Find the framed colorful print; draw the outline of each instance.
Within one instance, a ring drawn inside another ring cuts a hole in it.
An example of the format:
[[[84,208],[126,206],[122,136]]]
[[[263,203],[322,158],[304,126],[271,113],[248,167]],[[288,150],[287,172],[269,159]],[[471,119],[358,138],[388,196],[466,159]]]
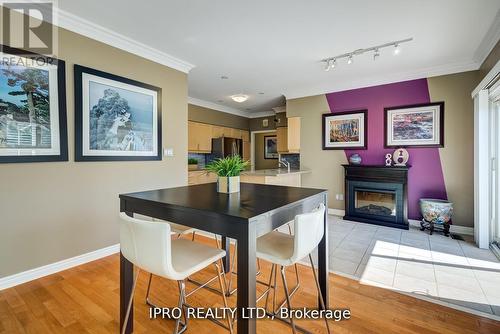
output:
[[[100,161],[161,160],[161,89],[151,85],[82,66],[75,65],[74,71],[75,83],[75,127],[76,161]]]
[[[67,138],[65,67],[65,61],[5,46],[0,44],[0,163],[68,161]]]
[[[430,103],[406,106],[390,107],[384,109],[385,125],[385,147],[444,147],[444,102]]]
[[[322,114],[323,121],[322,138],[322,146],[323,150],[345,149],[367,149],[367,110],[359,110],[355,111]]]
[[[264,136],[264,158],[267,159],[278,159],[277,144],[277,137],[278,136],[275,135],[271,136]]]

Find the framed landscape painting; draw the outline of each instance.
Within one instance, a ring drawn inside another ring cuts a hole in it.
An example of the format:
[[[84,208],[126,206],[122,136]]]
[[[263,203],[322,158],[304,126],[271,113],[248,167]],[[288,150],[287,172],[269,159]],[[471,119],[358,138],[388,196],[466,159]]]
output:
[[[355,111],[322,114],[323,123],[322,138],[322,146],[323,150],[348,149],[367,149],[367,110],[359,110]]]
[[[0,45],[0,163],[68,161],[67,144],[66,98],[65,89],[65,62],[60,60]]]
[[[384,108],[385,125],[385,147],[444,147],[444,102],[437,102],[423,104]]]
[[[140,160],[161,160],[161,89],[151,85],[82,66],[75,65],[75,105],[76,111],[75,120],[76,149],[75,161],[117,161]]]
[[[267,159],[278,159],[277,144],[277,136],[273,135],[275,136],[264,136],[264,158]]]

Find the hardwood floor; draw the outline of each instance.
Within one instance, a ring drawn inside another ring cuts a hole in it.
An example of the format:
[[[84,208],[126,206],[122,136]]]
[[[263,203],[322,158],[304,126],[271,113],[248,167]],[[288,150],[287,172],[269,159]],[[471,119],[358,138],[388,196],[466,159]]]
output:
[[[116,254],[108,257],[18,286],[0,292],[0,333],[118,333],[119,305],[119,256]],[[356,281],[330,274],[331,308],[349,308],[353,317],[349,320],[330,323],[334,333],[500,333],[500,322],[451,309],[384,289],[363,285]],[[138,283],[135,300],[135,333],[168,333],[172,331],[174,321],[157,319],[149,320],[149,307],[145,305],[144,300],[147,284],[147,273],[142,272]],[[292,307],[314,307],[317,299],[310,267],[300,266],[301,287],[292,300]],[[175,306],[177,299],[177,283],[155,277],[152,287],[152,300],[162,306]],[[207,290],[201,290],[188,299],[189,303],[195,306],[222,306],[221,297]],[[187,333],[215,334],[228,332],[207,320],[190,320]],[[290,329],[279,321],[261,320],[258,324],[258,333],[291,333]],[[297,321],[300,325],[309,329],[314,333],[326,333],[323,321]],[[197,276],[200,280],[214,275],[214,270],[210,268]],[[265,278],[269,273],[270,266],[263,263],[261,277]],[[292,286],[294,285],[294,272],[290,270],[288,277]],[[197,237],[199,241],[214,243],[202,237]],[[229,299],[231,305],[235,305],[235,296]],[[193,287],[188,283],[188,289]]]

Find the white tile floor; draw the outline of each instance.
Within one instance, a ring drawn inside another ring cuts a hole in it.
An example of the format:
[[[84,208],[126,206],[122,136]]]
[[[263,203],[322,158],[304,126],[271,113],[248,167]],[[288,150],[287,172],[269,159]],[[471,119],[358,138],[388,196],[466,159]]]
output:
[[[477,248],[474,244],[445,237],[438,232],[431,236],[426,232],[422,232],[417,228],[411,227],[409,231],[367,224],[345,221],[338,217],[329,216],[330,268],[333,272],[354,277],[364,284],[368,284],[403,292],[437,301],[448,303],[461,309],[468,310],[474,313],[478,311],[486,313],[492,317],[500,320],[500,263],[491,251]]]

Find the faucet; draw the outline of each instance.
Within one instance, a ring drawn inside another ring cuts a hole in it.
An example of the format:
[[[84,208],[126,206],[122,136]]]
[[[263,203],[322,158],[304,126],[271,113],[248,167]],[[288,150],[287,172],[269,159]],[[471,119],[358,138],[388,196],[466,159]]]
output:
[[[290,172],[290,163],[284,160],[280,159],[278,161],[278,167],[282,165],[287,168],[287,171]]]

